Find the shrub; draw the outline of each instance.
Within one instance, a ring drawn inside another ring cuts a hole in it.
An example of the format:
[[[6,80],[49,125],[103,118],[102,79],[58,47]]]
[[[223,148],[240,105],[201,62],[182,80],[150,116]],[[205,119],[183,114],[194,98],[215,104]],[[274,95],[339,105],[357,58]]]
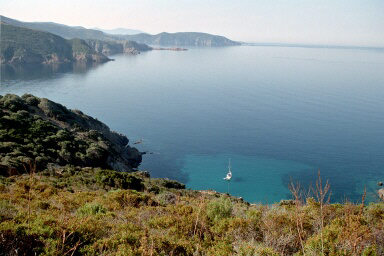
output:
[[[152,199],[149,195],[134,191],[124,190],[113,190],[115,191],[110,191],[108,194],[108,199],[112,200],[118,203],[120,207],[124,208],[125,207],[127,206],[136,207],[147,205],[152,205],[154,206],[158,204],[154,201]]]
[[[162,193],[157,195],[156,198],[158,202],[162,205],[175,204],[176,200],[176,196],[175,194],[171,192],[166,191]]]
[[[7,229],[5,230],[0,230],[0,255],[37,255],[42,253],[44,248],[44,243],[40,240],[38,235],[34,234],[27,234],[25,228],[20,228],[16,230]]]
[[[98,215],[102,215],[106,213],[107,211],[101,204],[95,203],[87,203],[82,206],[83,207],[78,208],[77,213],[81,216]]]
[[[185,185],[179,182],[174,180],[164,179],[163,180],[161,185],[167,188],[181,189],[185,189]]]
[[[18,212],[16,208],[11,204],[8,201],[4,200],[0,200],[0,222],[11,219],[15,216],[16,216],[17,212]]]
[[[114,171],[110,170],[98,170],[96,173],[95,177],[98,184],[104,187],[108,187],[126,189],[133,189],[139,191],[143,191],[144,187],[143,180],[137,177],[136,177],[132,174],[121,172]]]
[[[206,209],[207,215],[210,220],[214,222],[221,220],[221,219],[230,217],[232,213],[232,204],[230,199],[224,196],[220,198],[212,201],[208,204]]]

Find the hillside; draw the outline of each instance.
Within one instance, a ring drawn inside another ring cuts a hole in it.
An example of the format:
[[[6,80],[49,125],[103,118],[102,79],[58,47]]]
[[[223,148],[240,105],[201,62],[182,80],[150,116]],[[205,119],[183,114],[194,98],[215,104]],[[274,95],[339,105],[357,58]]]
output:
[[[50,166],[58,166],[73,165],[83,167],[100,167],[128,171],[138,167],[142,159],[142,154],[135,148],[128,146],[129,141],[125,136],[112,131],[103,123],[77,110],[69,110],[65,107],[50,100],[29,95],[19,96],[9,94],[0,97],[0,175],[6,176],[26,172],[33,165],[40,169]]]
[[[156,35],[152,35],[144,33],[131,35],[117,34],[108,34],[98,30],[79,27],[68,26],[51,22],[24,22],[5,17],[6,16],[0,16],[1,22],[16,26],[49,32],[67,39],[77,38],[86,40],[90,39],[110,42],[111,41],[123,41],[121,40],[135,41],[142,44],[166,46],[203,47],[232,46],[241,44],[224,37],[205,33],[191,32],[167,33],[161,33]]]
[[[240,43],[236,42],[224,37],[205,33],[191,32],[167,33],[164,32],[159,34],[153,35],[143,33],[134,35],[128,35],[124,36],[125,39],[132,40],[137,42],[146,44],[150,45],[171,46],[183,46],[204,47],[208,47],[231,46],[240,45]]]
[[[41,63],[45,64],[60,63],[66,63],[75,61],[94,62],[105,62],[109,60],[105,55],[98,53],[88,46],[85,41],[75,40],[70,41],[53,34],[45,32],[9,25],[10,24],[1,23],[0,50],[0,63],[19,64]]]
[[[251,205],[239,199],[211,191],[197,191],[185,190],[183,184],[165,179],[153,179],[146,172],[124,173],[100,169],[67,167],[20,175],[0,179],[0,255],[188,255],[211,256],[232,255],[245,256],[262,255],[268,256],[291,255],[333,255],[338,256],[361,255],[384,255],[384,203],[378,203],[367,205],[347,203],[343,204],[327,204],[321,207],[315,199],[309,198],[305,201],[283,201],[279,204],[269,206],[256,204]]]
[[[88,29],[81,27],[77,27],[69,26],[52,22],[24,22],[9,18],[4,16],[0,16],[1,22],[11,25],[21,27],[48,32],[57,35],[66,39],[71,39],[75,38],[84,39],[89,39],[110,40],[114,40],[115,38],[102,32],[102,31],[92,29]]]

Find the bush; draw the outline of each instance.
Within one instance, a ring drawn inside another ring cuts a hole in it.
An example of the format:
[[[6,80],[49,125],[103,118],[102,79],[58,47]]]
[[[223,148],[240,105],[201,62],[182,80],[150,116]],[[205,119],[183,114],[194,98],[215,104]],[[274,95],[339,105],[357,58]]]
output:
[[[106,213],[107,211],[101,204],[95,203],[87,203],[82,206],[83,207],[78,208],[77,213],[81,216],[98,215],[102,215]]]
[[[134,191],[124,190],[113,190],[115,191],[110,191],[108,194],[108,199],[116,202],[120,205],[119,206],[123,208],[127,206],[136,207],[147,205],[149,205],[154,206],[158,204],[154,201],[152,199],[149,195],[142,193]]]
[[[176,195],[173,193],[166,191],[162,193],[157,195],[156,198],[158,202],[162,205],[164,205],[175,204],[176,200]]]
[[[8,230],[0,230],[0,255],[38,255],[42,253],[44,248],[44,243],[40,240],[38,235],[34,234],[27,234],[26,229],[20,228],[16,230],[6,229]]]
[[[208,204],[206,209],[207,215],[210,220],[214,222],[216,222],[224,218],[227,218],[231,216],[232,212],[232,204],[230,199],[224,196],[220,198],[212,201]]]
[[[179,182],[174,180],[164,179],[162,181],[162,186],[166,187],[167,188],[181,189],[185,189],[185,185]]]
[[[132,174],[121,172],[114,171],[110,170],[98,170],[95,177],[98,184],[106,188],[109,187],[113,188],[128,189],[132,189],[138,191],[143,191],[144,189],[144,185],[143,180],[137,177],[136,177]]]

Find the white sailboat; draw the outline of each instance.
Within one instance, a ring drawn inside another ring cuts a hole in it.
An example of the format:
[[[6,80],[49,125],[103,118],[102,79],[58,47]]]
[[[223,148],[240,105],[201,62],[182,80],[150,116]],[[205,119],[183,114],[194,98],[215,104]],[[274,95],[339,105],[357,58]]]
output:
[[[230,181],[232,177],[231,167],[231,163],[229,158],[228,172],[225,178],[222,179],[229,181]]]
[[[228,171],[228,172],[225,178],[222,178],[228,182],[227,194],[228,193],[229,195],[229,184],[232,177],[231,164],[231,162],[229,158]]]

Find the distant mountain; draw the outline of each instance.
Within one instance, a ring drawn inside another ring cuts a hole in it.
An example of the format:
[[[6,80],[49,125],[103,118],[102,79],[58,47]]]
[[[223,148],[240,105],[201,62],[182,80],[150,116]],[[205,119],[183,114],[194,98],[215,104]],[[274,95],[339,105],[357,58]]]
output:
[[[103,29],[95,28],[93,29],[98,30],[108,34],[117,35],[133,35],[137,34],[144,33],[143,31],[132,29],[121,28],[111,29]]]
[[[44,64],[61,63],[65,63],[77,61],[88,62],[105,62],[111,60],[101,53],[97,52],[93,49],[83,40],[79,39],[67,40],[54,34],[36,30],[1,23],[0,50],[0,63],[19,64],[40,63]]]
[[[241,45],[241,43],[233,41],[225,37],[205,33],[193,32],[188,32],[168,33],[164,32],[159,34],[153,35],[143,33],[135,35],[130,35],[124,36],[125,39],[132,40],[140,43],[144,43],[149,45],[172,46],[178,46],[207,47],[230,46]]]
[[[78,26],[74,27],[60,24],[51,22],[23,22],[2,16],[0,16],[1,22],[11,25],[15,26],[44,31],[57,35],[66,39],[71,39],[75,38],[84,39],[88,39],[111,40],[117,39],[111,35],[108,35],[100,31],[92,29],[88,29]]]
[[[240,43],[231,40],[225,37],[205,33],[193,32],[165,33],[165,32],[154,35],[143,33],[133,35],[115,34],[110,34],[94,29],[87,29],[83,27],[75,26],[69,26],[51,22],[23,22],[2,16],[0,16],[1,22],[16,26],[39,30],[49,32],[60,36],[66,39],[70,39],[77,38],[86,40],[91,39],[106,41],[123,41],[121,40],[135,41],[142,44],[156,45],[160,46],[187,47],[206,47],[229,46],[240,45]]]

